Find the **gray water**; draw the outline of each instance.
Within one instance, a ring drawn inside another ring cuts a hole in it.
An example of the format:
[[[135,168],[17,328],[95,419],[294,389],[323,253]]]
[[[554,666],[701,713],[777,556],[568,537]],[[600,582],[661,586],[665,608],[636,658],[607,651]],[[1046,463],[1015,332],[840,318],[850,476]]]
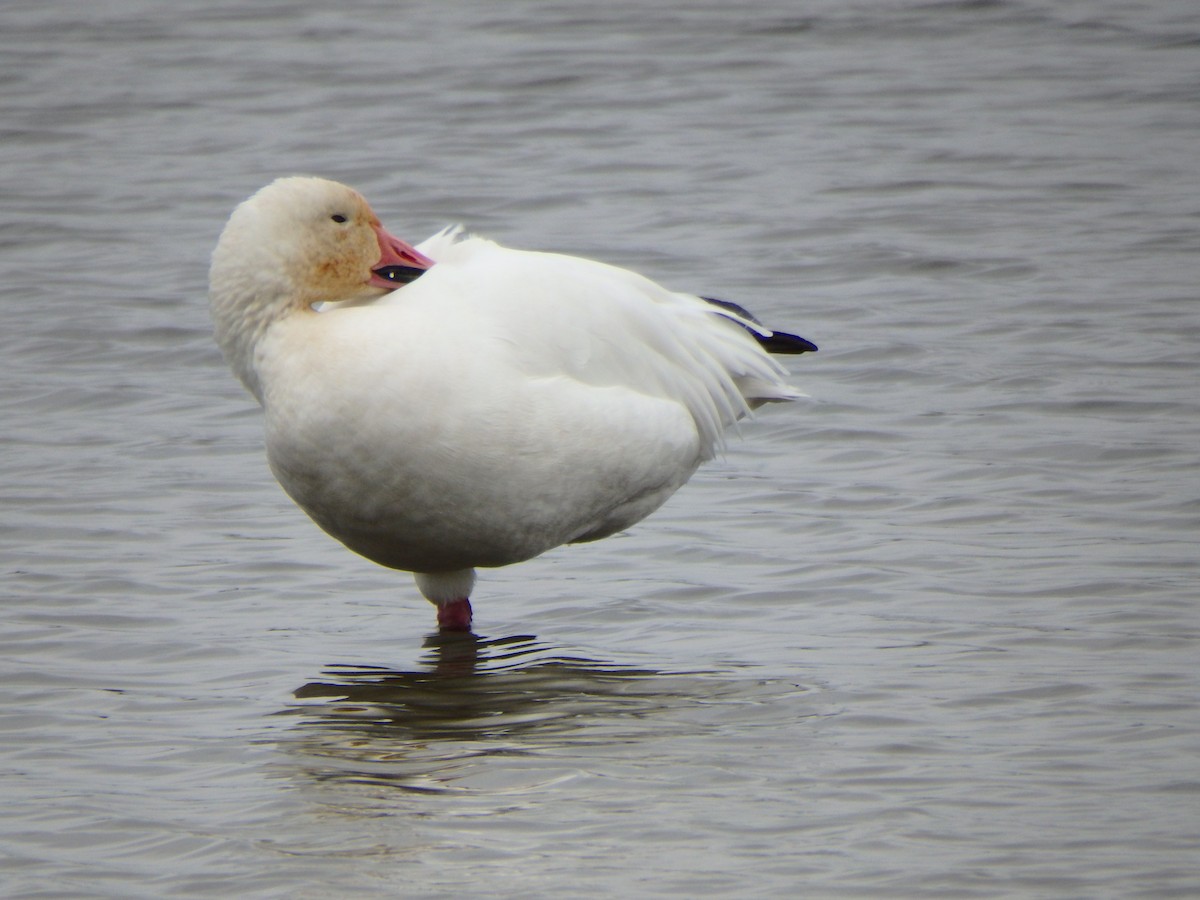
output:
[[[1191,0],[691,2],[199,2],[6,0],[0,11],[2,232],[0,764],[0,892],[6,897],[700,897],[1179,897],[1200,895],[1200,611],[1200,396],[1200,16]],[[738,301],[823,348],[788,364],[811,400],[764,411],[664,509],[626,534],[482,575],[475,638],[440,639],[408,576],[374,567],[325,537],[288,502],[265,468],[258,413],[213,348],[205,301],[206,258],[232,205],[275,175],[319,173],[359,186],[393,232],[415,240],[452,221],[513,245],[584,254],[637,269],[671,286]]]

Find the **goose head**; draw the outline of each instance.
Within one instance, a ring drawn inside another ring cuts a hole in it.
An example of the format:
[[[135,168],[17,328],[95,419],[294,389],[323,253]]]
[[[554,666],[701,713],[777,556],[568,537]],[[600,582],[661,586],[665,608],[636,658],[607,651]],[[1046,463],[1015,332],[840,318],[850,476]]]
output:
[[[413,280],[435,263],[410,245],[388,233],[361,194],[346,185],[320,178],[295,176],[277,179],[239,205],[228,220],[213,254],[209,277],[211,305],[219,344],[236,373],[257,397],[260,393],[252,368],[253,348],[273,321],[317,304],[376,298]]]

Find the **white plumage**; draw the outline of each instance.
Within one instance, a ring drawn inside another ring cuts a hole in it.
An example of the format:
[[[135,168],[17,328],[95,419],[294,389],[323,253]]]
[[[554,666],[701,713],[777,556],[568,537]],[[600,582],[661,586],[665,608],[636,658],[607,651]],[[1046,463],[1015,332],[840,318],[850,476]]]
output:
[[[423,594],[437,605],[443,628],[469,627],[473,568],[517,563],[564,543],[597,539],[627,528],[656,509],[716,450],[724,429],[760,403],[798,397],[752,334],[773,335],[754,321],[694,296],[671,292],[633,272],[581,258],[508,249],[486,240],[443,231],[414,249],[386,234],[360,194],[322,179],[288,178],[268,186],[236,209],[215,250],[209,283],[217,337],[231,365],[265,408],[268,458],[282,487],[323,529],[362,555],[388,567],[414,571]],[[816,348],[799,338],[792,352]]]

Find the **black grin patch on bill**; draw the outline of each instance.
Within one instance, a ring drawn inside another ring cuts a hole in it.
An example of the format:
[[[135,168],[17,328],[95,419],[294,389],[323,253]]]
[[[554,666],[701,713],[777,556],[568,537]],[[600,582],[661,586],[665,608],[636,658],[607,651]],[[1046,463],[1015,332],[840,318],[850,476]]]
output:
[[[377,268],[372,270],[374,274],[390,282],[398,284],[408,284],[415,280],[428,269],[399,265],[391,265]]]

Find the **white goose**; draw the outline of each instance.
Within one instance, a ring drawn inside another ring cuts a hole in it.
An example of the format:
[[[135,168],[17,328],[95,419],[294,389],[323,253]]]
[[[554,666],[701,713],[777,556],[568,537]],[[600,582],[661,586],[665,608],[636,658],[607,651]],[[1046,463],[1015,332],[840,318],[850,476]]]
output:
[[[209,290],[218,343],[233,370],[265,409],[268,462],[283,488],[320,527],[351,549],[381,565],[413,572],[422,595],[436,605],[441,629],[469,630],[474,569],[518,563],[561,544],[596,540],[627,528],[657,509],[715,451],[724,428],[761,403],[797,398],[766,351],[798,353],[818,349],[802,338],[766,329],[739,307],[668,290],[632,272],[581,258],[508,249],[448,229],[414,248],[388,234],[359,192],[317,177],[279,178],[235,208],[213,253]]]

